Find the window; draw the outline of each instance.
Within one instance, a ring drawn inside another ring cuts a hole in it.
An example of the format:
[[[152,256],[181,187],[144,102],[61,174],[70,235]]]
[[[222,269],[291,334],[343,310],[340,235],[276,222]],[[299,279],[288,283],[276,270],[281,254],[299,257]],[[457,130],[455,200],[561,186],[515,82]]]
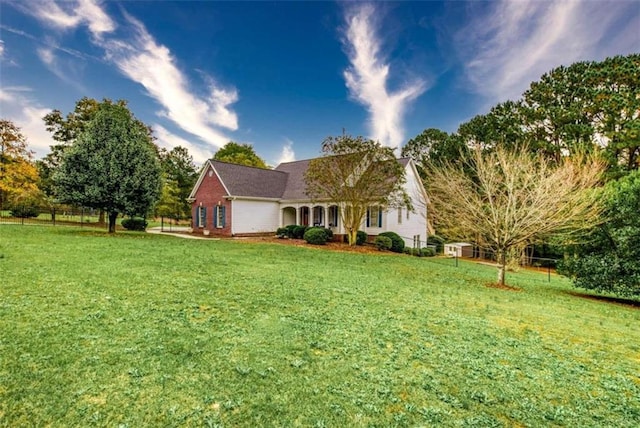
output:
[[[200,206],[197,209],[197,227],[202,228],[206,227],[206,207]]]
[[[398,224],[402,224],[402,218],[403,220],[402,211],[402,207],[399,207],[398,209],[398,213],[397,222]]]
[[[224,206],[219,205],[214,207],[214,226],[217,228],[224,228],[225,226],[225,219],[226,207]]]
[[[409,220],[410,216],[410,211],[411,210],[407,209],[406,214],[406,219]]]
[[[382,210],[380,206],[372,206],[367,209],[366,226],[369,227],[382,227]]]

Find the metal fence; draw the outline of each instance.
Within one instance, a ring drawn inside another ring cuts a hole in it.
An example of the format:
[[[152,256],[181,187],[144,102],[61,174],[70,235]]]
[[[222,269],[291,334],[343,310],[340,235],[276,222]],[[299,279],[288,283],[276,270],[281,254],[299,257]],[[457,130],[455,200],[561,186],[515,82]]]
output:
[[[407,242],[413,242],[412,249],[422,248],[433,248],[437,256],[429,259],[433,262],[458,267],[462,266],[459,260],[466,260],[485,265],[497,266],[497,258],[493,251],[472,244],[471,253],[469,256],[462,256],[456,253],[445,254],[442,248],[437,245],[431,244],[427,241],[421,240],[419,235],[410,238],[406,237],[401,237]],[[546,281],[551,283],[552,273],[556,273],[555,272],[559,259],[544,257],[539,257],[525,253],[516,258],[512,257],[507,265],[508,269],[520,268],[537,271],[546,276]],[[473,269],[466,264],[465,264],[465,269]]]
[[[100,218],[99,212],[96,210],[80,207],[47,208],[37,207],[27,207],[14,207],[14,209],[0,209],[0,224],[16,224],[27,225],[31,224],[56,226],[57,225],[70,225],[84,227],[103,227],[107,229],[108,225],[105,220]]]

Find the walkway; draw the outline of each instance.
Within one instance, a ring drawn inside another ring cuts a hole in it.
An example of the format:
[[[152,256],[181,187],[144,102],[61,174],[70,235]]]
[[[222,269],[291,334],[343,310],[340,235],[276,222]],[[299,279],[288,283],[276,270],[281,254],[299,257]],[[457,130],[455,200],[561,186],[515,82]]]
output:
[[[161,227],[154,227],[146,229],[147,233],[167,235],[188,239],[213,240],[220,240],[220,238],[214,238],[206,237],[189,233],[188,232],[189,227],[171,226],[171,231],[163,231]]]

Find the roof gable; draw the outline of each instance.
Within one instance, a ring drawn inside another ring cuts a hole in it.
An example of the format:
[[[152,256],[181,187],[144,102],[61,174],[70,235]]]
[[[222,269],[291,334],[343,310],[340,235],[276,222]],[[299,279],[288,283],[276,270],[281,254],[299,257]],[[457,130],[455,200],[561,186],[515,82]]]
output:
[[[215,160],[208,160],[203,167],[199,177],[188,199],[194,199],[198,189],[209,170],[213,170],[221,182],[230,197],[246,197],[276,199],[280,199],[284,191],[287,180],[287,175],[283,172],[223,162]]]

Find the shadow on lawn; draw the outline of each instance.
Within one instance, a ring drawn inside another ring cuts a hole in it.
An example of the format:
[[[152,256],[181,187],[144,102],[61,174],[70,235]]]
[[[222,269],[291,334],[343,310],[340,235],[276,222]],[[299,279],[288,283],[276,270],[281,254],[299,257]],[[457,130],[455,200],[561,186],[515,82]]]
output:
[[[623,298],[608,296],[599,295],[595,295],[584,293],[572,291],[567,291],[567,294],[577,297],[583,298],[591,300],[600,301],[620,305],[640,310],[640,301],[632,299]]]

